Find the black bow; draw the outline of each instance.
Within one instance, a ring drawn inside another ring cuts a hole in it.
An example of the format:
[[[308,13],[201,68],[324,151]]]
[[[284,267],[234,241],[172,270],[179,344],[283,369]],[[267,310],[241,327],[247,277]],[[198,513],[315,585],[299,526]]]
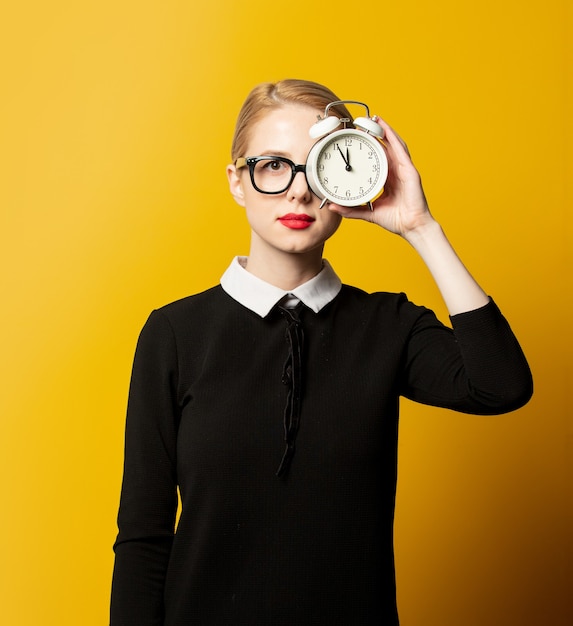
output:
[[[287,326],[285,335],[289,346],[289,352],[283,368],[282,383],[288,386],[287,400],[284,413],[284,435],[286,446],[282,460],[276,474],[279,477],[284,475],[288,470],[295,451],[295,442],[300,423],[300,419],[302,392],[302,373],[303,329],[298,315],[302,302],[294,308],[285,308],[279,305],[278,309],[287,322]]]

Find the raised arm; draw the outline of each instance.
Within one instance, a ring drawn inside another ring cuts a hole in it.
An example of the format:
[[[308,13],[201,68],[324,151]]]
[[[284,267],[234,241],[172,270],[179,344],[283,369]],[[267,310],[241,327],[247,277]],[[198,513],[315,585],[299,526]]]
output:
[[[389,162],[389,174],[384,193],[373,205],[372,212],[365,207],[355,208],[348,208],[332,204],[328,208],[348,218],[355,218],[373,222],[391,232],[401,236],[413,246],[423,259],[437,284],[450,314],[454,315],[476,309],[488,303],[488,297],[466,268],[451,245],[439,223],[431,215],[422,186],[420,176],[411,159],[407,146],[387,123],[377,118],[378,123],[384,129],[386,149]]]

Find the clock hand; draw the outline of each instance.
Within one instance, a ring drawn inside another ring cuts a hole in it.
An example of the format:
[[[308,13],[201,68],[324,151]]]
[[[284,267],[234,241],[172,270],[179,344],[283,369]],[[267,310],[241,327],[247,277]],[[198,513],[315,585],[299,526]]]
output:
[[[337,146],[337,148],[341,155],[344,161],[346,166],[345,168],[347,171],[351,171],[352,168],[351,167],[349,163],[348,152],[348,147],[347,150],[347,156],[345,157],[341,150],[339,146]]]

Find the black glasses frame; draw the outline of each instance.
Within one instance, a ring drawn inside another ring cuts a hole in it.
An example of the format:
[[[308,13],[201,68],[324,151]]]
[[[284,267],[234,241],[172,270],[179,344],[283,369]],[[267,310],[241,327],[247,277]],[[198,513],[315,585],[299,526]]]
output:
[[[249,168],[250,179],[254,189],[260,193],[271,195],[275,195],[283,193],[290,187],[297,173],[301,172],[304,173],[306,180],[306,164],[296,164],[291,160],[285,157],[269,155],[263,155],[265,156],[242,157],[238,158],[235,162],[235,166],[239,169],[246,166]],[[291,176],[290,180],[286,186],[280,190],[276,191],[265,191],[261,189],[256,185],[254,172],[256,164],[264,160],[273,160],[288,164],[291,168]]]

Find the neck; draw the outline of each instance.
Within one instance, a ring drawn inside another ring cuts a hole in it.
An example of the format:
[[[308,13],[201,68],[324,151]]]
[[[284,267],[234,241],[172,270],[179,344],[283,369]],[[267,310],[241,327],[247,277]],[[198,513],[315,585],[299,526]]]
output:
[[[322,248],[308,252],[299,254],[287,253],[282,253],[270,255],[254,254],[252,249],[247,261],[246,268],[250,273],[267,282],[286,291],[291,290],[306,282],[318,274],[322,268]]]

